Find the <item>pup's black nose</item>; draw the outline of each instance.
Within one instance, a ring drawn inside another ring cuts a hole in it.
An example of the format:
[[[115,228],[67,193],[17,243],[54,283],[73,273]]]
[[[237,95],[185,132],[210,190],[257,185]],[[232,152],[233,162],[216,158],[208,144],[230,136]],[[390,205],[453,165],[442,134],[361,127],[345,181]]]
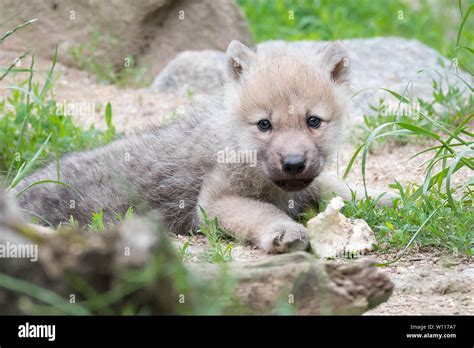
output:
[[[282,161],[282,167],[284,171],[290,174],[298,174],[304,171],[305,167],[305,160],[304,156],[298,155],[292,155],[285,157]]]

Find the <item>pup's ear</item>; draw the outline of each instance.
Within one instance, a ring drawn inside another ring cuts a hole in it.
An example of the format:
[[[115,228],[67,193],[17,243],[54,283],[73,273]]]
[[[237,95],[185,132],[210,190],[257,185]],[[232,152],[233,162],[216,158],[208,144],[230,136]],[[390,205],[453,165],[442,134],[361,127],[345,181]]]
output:
[[[339,42],[335,42],[325,47],[321,52],[321,60],[322,68],[328,71],[332,80],[337,83],[340,84],[348,83],[349,81],[350,70],[349,67],[349,56],[347,51],[343,45]]]
[[[229,45],[227,49],[226,54],[228,58],[228,69],[232,77],[237,80],[240,79],[244,71],[246,71],[252,63],[255,58],[255,52],[237,40],[233,40]]]

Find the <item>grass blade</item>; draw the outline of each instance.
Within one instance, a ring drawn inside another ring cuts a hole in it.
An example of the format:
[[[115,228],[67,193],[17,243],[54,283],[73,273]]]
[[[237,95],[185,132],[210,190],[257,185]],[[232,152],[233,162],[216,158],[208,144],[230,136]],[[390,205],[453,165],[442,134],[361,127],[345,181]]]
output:
[[[52,183],[64,186],[72,190],[77,193],[80,197],[82,200],[83,198],[83,197],[81,193],[76,188],[71,185],[60,181],[54,180],[42,180],[33,183],[29,185],[25,188],[20,191],[16,194],[16,197],[18,197],[23,193],[29,189],[35,186],[42,184],[48,183]]]
[[[57,294],[47,289],[38,286],[32,283],[6,275],[7,274],[0,273],[0,286],[9,290],[24,294],[30,297],[41,301],[59,309],[66,314],[73,315],[88,315],[90,314],[88,310],[77,304],[72,304]]]
[[[28,25],[37,21],[37,19],[32,19],[20,25],[19,25],[12,29],[8,31],[2,36],[0,38],[0,44],[2,44],[6,39],[17,31],[27,26]]]
[[[51,137],[52,133],[49,134],[49,135],[42,145],[38,150],[30,161],[24,167],[24,168],[19,171],[16,176],[13,180],[11,184],[9,185],[8,189],[13,189],[26,175],[29,172],[33,165],[42,153],[44,150]]]
[[[14,60],[14,62],[9,65],[5,70],[4,68],[4,72],[0,77],[0,81],[1,81],[13,70],[16,65],[18,61],[26,57],[29,53],[30,52],[25,52]],[[27,71],[30,69],[22,69]]]
[[[23,139],[24,134],[26,127],[27,122],[31,111],[30,104],[30,95],[32,92],[32,83],[34,71],[33,68],[35,60],[35,55],[33,54],[31,58],[30,71],[28,82],[28,90],[25,108],[25,114],[20,132],[20,135],[16,144],[14,153],[17,153]],[[5,180],[7,183],[10,177],[14,164],[13,160],[9,167]]]

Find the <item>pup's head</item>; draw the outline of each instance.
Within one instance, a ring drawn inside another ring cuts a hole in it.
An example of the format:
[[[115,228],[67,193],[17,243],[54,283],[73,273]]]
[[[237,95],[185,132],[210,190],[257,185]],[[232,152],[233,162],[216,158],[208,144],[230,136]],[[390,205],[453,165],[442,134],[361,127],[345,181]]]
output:
[[[227,49],[229,72],[233,79],[227,97],[241,134],[241,141],[257,150],[258,165],[272,182],[285,191],[295,191],[304,189],[319,175],[329,158],[336,150],[342,135],[342,120],[349,101],[348,75],[349,71],[347,53],[341,44],[335,43],[318,52],[305,51],[293,52],[289,49],[277,48],[255,52],[237,41],[232,41]]]

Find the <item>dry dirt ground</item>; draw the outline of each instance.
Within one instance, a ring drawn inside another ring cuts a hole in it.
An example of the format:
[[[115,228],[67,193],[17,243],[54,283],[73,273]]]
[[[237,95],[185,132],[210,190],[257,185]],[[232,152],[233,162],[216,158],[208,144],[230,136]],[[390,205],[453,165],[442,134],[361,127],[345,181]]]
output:
[[[380,270],[387,273],[395,284],[395,290],[389,301],[367,313],[369,314],[399,315],[418,314],[445,314],[474,315],[474,264],[472,258],[450,256],[438,250],[412,250],[400,261]],[[95,115],[76,116],[77,123],[85,125],[93,124],[98,128],[105,128],[104,107],[108,101],[113,105],[113,121],[119,131],[127,133],[146,128],[148,124],[158,124],[175,110],[183,110],[191,101],[171,95],[154,93],[145,88],[133,89],[100,84],[91,76],[84,72],[58,64],[56,71],[55,97],[58,101],[95,103]],[[408,157],[421,149],[420,145],[408,145],[401,147],[387,146],[369,157],[367,171],[367,182],[370,186],[383,189],[395,179],[403,183],[412,181],[420,182],[423,176],[422,158],[407,161]],[[190,244],[187,250],[186,262],[200,261],[206,248],[206,239],[202,236],[190,237],[173,237],[174,243],[179,246],[189,239]],[[236,244],[233,250],[233,259],[239,261],[249,261],[272,257],[250,246]],[[344,169],[354,149],[352,145],[346,145],[341,149],[339,159],[339,174]],[[361,184],[360,162],[356,162],[354,169],[348,177],[348,184]],[[393,260],[396,254],[381,254],[373,253],[363,257],[381,262]],[[0,52],[0,63],[4,65],[14,59],[15,53]],[[49,67],[51,62],[37,58],[37,69],[44,71]],[[0,97],[8,92],[5,83],[0,87]],[[22,66],[28,66],[29,62],[25,61]]]

